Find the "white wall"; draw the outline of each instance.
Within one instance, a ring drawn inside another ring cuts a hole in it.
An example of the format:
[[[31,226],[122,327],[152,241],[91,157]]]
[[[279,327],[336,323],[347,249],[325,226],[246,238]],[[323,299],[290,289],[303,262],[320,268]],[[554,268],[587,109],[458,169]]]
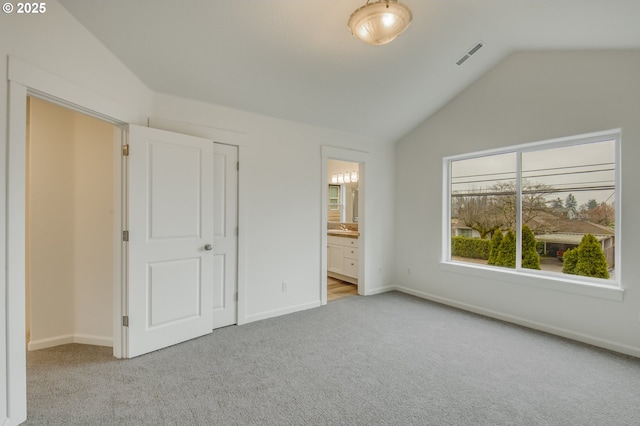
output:
[[[640,155],[640,83],[640,51],[523,52],[511,55],[399,142],[396,147],[396,284],[405,291],[507,319],[617,350],[640,356],[640,263],[636,261],[640,256],[640,221],[640,193],[636,188],[640,173],[636,163]],[[442,157],[450,155],[611,129],[622,127],[622,239],[617,246],[622,249],[622,264],[617,267],[625,292],[623,302],[526,286],[507,281],[497,281],[443,270],[438,266],[441,257],[442,175]]]
[[[75,258],[74,242],[75,238],[74,151],[74,136],[75,128],[73,112],[46,103],[37,99],[30,99],[30,113],[29,170],[29,209],[27,213],[29,226],[27,268],[29,272],[30,292],[29,310],[31,314],[30,329],[31,343],[72,335],[74,326],[74,280]]]
[[[245,321],[251,321],[320,304],[322,184],[321,171],[321,146],[326,145],[368,151],[367,175],[366,222],[370,232],[366,241],[366,271],[368,290],[373,293],[388,287],[393,276],[393,205],[391,201],[393,190],[393,146],[382,141],[364,139],[357,136],[165,95],[157,95],[150,124],[155,127],[211,138],[218,142],[240,144],[241,214],[240,234],[243,242],[245,287],[240,296],[244,304]],[[288,292],[281,291],[283,280],[288,284]]]
[[[74,342],[111,346],[113,337],[113,301],[114,271],[114,214],[113,197],[114,185],[121,181],[114,176],[114,131],[118,130],[109,123],[78,113],[74,113],[75,122],[74,145],[74,201],[75,205],[74,218],[74,244],[75,254],[74,277]]]

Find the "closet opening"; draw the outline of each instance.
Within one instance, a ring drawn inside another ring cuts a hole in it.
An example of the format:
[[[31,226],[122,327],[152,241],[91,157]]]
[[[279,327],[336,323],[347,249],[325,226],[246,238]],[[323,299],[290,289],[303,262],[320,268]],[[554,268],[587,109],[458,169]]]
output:
[[[121,127],[34,96],[29,96],[27,100],[26,159],[26,215],[25,219],[26,269],[25,291],[26,301],[26,343],[29,351],[73,343],[114,347],[114,283],[120,283],[119,270],[120,259],[115,245],[119,244],[120,214],[120,154],[122,139]]]

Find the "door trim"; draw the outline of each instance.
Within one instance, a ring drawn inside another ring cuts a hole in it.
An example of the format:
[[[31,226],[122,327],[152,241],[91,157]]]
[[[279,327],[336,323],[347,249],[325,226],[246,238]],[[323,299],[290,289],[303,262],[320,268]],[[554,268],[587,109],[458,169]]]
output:
[[[111,123],[120,127],[129,122],[134,123],[140,121],[138,115],[110,100],[13,57],[8,56],[8,133],[5,163],[7,182],[2,187],[6,192],[0,203],[0,210],[5,217],[6,229],[4,256],[6,298],[5,302],[6,322],[6,354],[0,355],[1,368],[6,369],[6,395],[0,394],[6,401],[6,424],[18,424],[26,420],[26,375],[25,314],[25,232],[26,121],[26,96],[35,96]],[[119,296],[121,291],[120,272],[114,287],[114,317],[122,318],[122,307]],[[114,352],[117,348],[117,341],[121,339],[121,326],[114,330]],[[120,245],[115,249],[120,251]]]
[[[358,217],[359,241],[359,256],[361,260],[358,266],[358,295],[369,295],[366,277],[366,237],[367,233],[366,220],[366,165],[369,157],[368,152],[327,146],[321,146],[321,245],[320,284],[320,293],[321,305],[327,305],[327,231],[328,209],[328,194],[327,163],[328,159],[354,162],[359,164],[359,198],[358,205],[359,213]]]

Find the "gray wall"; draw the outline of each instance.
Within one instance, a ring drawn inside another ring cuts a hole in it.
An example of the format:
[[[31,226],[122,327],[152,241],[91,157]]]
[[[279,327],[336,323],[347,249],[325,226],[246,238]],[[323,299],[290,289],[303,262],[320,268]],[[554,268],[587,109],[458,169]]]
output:
[[[640,194],[636,186],[640,178],[640,169],[637,164],[640,154],[640,50],[624,51],[520,52],[509,56],[398,143],[396,149],[396,283],[401,289],[429,298],[640,356],[640,264],[637,260],[640,256]],[[453,272],[441,267],[442,187],[442,157],[450,155],[612,129],[622,127],[622,237],[617,246],[622,249],[621,272],[624,300],[616,301],[567,292],[524,285],[516,278],[504,277],[500,280]]]

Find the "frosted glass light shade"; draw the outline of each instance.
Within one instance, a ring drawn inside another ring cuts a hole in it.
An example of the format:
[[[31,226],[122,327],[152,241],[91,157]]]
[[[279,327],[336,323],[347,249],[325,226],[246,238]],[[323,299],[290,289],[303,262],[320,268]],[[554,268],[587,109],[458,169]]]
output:
[[[410,24],[412,19],[412,14],[409,8],[395,0],[380,0],[374,3],[368,3],[354,11],[349,19],[348,24],[352,34],[364,42],[371,45],[383,45],[393,40],[406,30]]]

